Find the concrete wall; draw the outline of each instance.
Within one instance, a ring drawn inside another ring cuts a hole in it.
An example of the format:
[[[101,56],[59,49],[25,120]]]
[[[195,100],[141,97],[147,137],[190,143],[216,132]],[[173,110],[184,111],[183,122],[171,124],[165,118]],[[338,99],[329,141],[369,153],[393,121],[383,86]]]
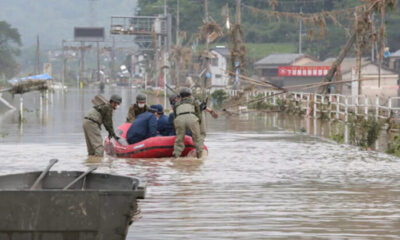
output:
[[[399,75],[391,71],[385,69],[381,69],[381,76],[380,87],[378,87],[378,77],[379,79],[378,70],[378,66],[371,64],[362,67],[361,74],[361,93],[358,93],[358,95],[366,95],[370,97],[374,97],[377,95],[383,97],[398,97],[398,83]],[[350,85],[353,87],[357,87],[357,83],[353,84],[349,83],[343,85],[341,94],[348,95],[352,94],[351,88],[347,87]],[[357,79],[357,78],[352,76],[352,72],[348,72],[342,75],[342,79],[345,80]]]
[[[271,83],[272,82],[280,86],[285,88],[291,86],[309,84],[315,84],[320,82],[323,81],[323,77],[276,77],[271,79]],[[293,88],[289,89],[292,91],[307,92],[315,92],[319,89],[317,88],[313,88],[295,87],[297,88]]]

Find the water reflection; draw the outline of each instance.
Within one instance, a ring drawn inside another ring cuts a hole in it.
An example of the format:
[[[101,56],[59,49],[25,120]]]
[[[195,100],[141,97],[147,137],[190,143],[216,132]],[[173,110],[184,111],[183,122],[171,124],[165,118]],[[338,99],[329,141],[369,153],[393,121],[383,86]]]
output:
[[[54,170],[84,170],[89,166],[98,166],[98,172],[141,177],[148,184],[146,199],[140,202],[142,218],[133,224],[129,231],[128,239],[363,239],[396,239],[400,234],[399,226],[400,208],[399,188],[400,184],[400,166],[397,158],[379,152],[363,151],[351,146],[334,144],[322,138],[342,130],[337,126],[307,118],[274,113],[220,116],[217,120],[207,118],[209,128],[206,141],[209,151],[209,157],[203,160],[191,159],[118,159],[111,157],[97,158],[87,157],[86,148],[82,131],[82,119],[91,106],[90,99],[97,94],[97,90],[73,90],[66,93],[56,92],[49,98],[48,107],[43,106],[43,114],[37,114],[39,107],[38,95],[29,93],[24,96],[26,122],[18,126],[17,111],[0,114],[1,133],[10,133],[0,139],[0,156],[2,163],[0,174],[42,170],[50,158],[57,158],[61,161],[54,166]],[[134,101],[136,93],[133,89],[105,88],[105,97],[117,92],[124,98],[121,107],[114,115],[115,126],[123,123],[130,103]],[[13,99],[7,98],[18,107],[18,98]],[[150,98],[148,102],[156,101]]]

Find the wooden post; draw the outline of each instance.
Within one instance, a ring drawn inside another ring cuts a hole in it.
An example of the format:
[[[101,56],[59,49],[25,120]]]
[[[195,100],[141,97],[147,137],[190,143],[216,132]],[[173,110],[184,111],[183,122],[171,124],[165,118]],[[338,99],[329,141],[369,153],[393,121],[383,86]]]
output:
[[[43,91],[40,91],[39,96],[39,103],[40,105],[39,110],[40,116],[42,116],[43,108],[43,100],[44,96]]]
[[[380,97],[376,96],[376,108],[375,117],[377,121],[379,118],[379,98]]]
[[[317,116],[317,94],[314,94],[314,104],[313,113],[313,117],[316,118]]]
[[[21,124],[23,121],[23,96],[21,93],[20,98],[20,117],[19,118]]]
[[[340,65],[347,54],[350,50],[352,46],[356,39],[356,35],[354,32],[351,37],[348,40],[345,46],[340,53],[338,57],[332,65],[325,78],[327,82],[331,82],[334,75],[337,70],[338,66],[340,66]]]
[[[330,108],[329,106],[329,114],[328,112],[329,116],[329,119],[331,119],[332,115],[331,117],[332,107],[332,96],[333,95],[329,94],[329,100],[328,98]]]
[[[369,119],[368,118],[368,99],[366,95],[364,95],[364,108],[365,120]]]
[[[66,60],[65,56],[64,45],[65,41],[63,38],[62,43],[62,72],[61,76],[62,82],[62,93],[64,93],[65,77],[66,69],[65,58]]]

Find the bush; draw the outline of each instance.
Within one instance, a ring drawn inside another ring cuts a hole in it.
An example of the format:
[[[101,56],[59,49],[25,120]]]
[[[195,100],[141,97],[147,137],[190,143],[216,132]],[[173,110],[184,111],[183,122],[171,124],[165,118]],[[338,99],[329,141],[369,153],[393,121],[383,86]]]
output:
[[[380,130],[384,122],[378,121],[373,116],[369,116],[367,120],[366,120],[362,117],[351,117],[353,118],[349,121],[350,133],[350,142],[355,145],[360,146],[366,149],[370,147],[373,147],[373,145],[376,141],[378,139]]]
[[[222,103],[226,100],[228,96],[226,92],[224,90],[220,89],[221,90],[217,90],[212,93],[211,96],[213,99],[214,101],[215,99],[216,104],[218,107],[222,105]]]
[[[390,154],[392,154],[396,156],[399,156],[400,158],[400,137],[399,135],[395,135],[397,136],[394,136],[393,140],[388,144],[388,148],[386,152]]]

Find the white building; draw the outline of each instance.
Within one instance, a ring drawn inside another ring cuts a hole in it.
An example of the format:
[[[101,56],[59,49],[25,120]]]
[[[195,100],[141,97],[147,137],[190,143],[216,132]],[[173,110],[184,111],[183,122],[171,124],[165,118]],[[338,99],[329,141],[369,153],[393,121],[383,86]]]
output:
[[[340,68],[340,72],[342,81],[353,81],[349,82],[335,86],[339,91],[338,92],[344,95],[365,95],[371,98],[378,96],[383,98],[394,97],[398,97],[398,83],[399,75],[395,72],[389,69],[382,67],[380,72],[381,76],[381,79],[379,83],[379,68],[377,64],[373,63],[366,59],[361,59],[361,75],[360,77],[361,81],[359,87],[358,76],[357,63],[356,58],[345,58],[342,62]],[[329,58],[324,61],[328,66],[333,64],[334,58]]]
[[[226,89],[229,83],[229,76],[226,71],[228,68],[228,64],[230,53],[229,49],[224,46],[218,46],[210,50],[213,56],[213,58],[211,58],[210,66],[211,78],[211,91],[218,89]]]

